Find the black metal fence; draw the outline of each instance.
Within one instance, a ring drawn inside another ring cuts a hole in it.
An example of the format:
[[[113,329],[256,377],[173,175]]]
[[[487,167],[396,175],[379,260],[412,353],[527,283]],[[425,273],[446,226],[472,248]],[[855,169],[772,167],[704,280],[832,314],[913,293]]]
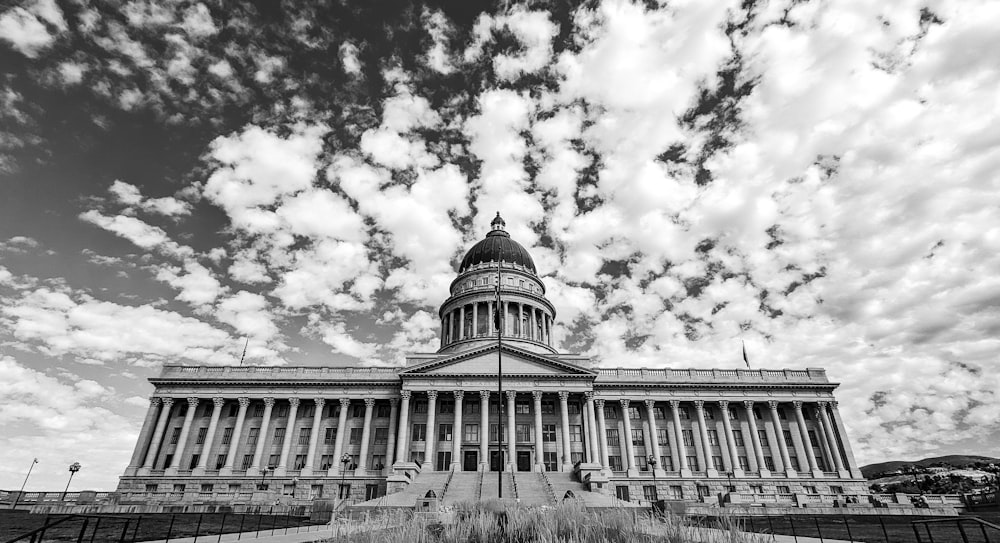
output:
[[[735,524],[739,529],[756,533],[792,536],[794,541],[807,538],[819,540],[863,541],[869,543],[1000,543],[1000,526],[973,516],[945,517],[929,517],[894,515],[784,515],[780,516],[756,516],[726,519],[705,519],[708,525],[720,524],[726,526]]]
[[[241,533],[240,539],[250,540],[267,535],[295,533],[307,526],[318,524],[306,517],[265,510],[258,514],[207,513],[150,514],[142,515],[83,514],[59,515],[30,515],[40,519],[22,519],[22,523],[42,525],[22,531],[11,538],[3,538],[3,543],[27,543],[60,542],[93,543],[102,542],[134,543],[139,541],[180,539],[192,537],[207,543],[221,541],[222,534]],[[11,520],[11,515],[5,515],[5,520]]]

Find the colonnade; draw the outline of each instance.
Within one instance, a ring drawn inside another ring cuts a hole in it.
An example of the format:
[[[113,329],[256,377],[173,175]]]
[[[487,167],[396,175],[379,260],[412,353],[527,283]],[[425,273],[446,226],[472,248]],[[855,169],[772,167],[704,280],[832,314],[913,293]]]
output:
[[[441,336],[444,346],[457,341],[479,337],[496,337],[497,330],[492,318],[495,302],[489,299],[488,301],[473,301],[454,308],[443,315]],[[551,316],[541,308],[528,303],[506,300],[502,302],[501,314],[505,316],[502,322],[504,336],[529,339],[550,345]]]

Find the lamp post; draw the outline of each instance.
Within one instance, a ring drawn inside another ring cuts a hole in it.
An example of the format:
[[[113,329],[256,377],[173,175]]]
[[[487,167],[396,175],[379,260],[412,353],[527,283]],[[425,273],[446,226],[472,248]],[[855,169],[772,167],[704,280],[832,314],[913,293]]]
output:
[[[344,489],[346,477],[346,473],[347,467],[351,461],[351,456],[345,452],[340,459],[342,466],[342,471],[341,469],[342,476],[342,480],[340,489],[340,493],[344,495]],[[347,496],[345,496],[341,499],[346,499]]]
[[[14,501],[11,507],[12,510],[15,509],[18,502],[23,492],[34,465],[38,463],[37,457],[33,459],[32,465],[30,465],[24,481],[21,488]]]
[[[656,483],[656,471],[657,460],[654,455],[649,455],[647,459],[648,464],[653,475],[654,485],[654,494],[658,499],[658,493]]]
[[[262,477],[261,481],[258,485],[258,490],[262,491],[267,489],[267,485],[266,487],[265,482],[266,475],[274,469],[268,466],[261,469]]]
[[[64,502],[69,487],[73,477],[82,467],[79,462],[74,462],[73,464],[69,465],[68,469],[70,473],[69,479],[62,495],[62,499]]]

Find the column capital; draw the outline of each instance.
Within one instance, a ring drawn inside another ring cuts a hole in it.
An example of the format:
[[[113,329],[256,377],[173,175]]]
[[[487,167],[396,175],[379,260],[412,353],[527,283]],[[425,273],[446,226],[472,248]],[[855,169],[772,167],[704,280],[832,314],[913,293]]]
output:
[[[197,406],[200,400],[200,398],[194,397],[188,397],[187,400],[189,407],[193,408]]]
[[[456,390],[452,391],[454,398],[456,402],[460,402],[463,400],[464,396],[464,390]]]
[[[627,413],[628,407],[629,409],[630,400],[628,399],[622,398],[624,399],[619,399],[620,405],[622,406],[622,410],[627,412],[623,415],[623,417],[627,417]]]
[[[487,390],[480,390],[479,392],[481,400],[488,400],[490,397],[491,391]]]
[[[767,403],[770,410],[775,411],[776,411],[779,404],[780,403],[776,400],[769,400]]]
[[[321,410],[325,404],[326,399],[322,398],[314,398],[314,402],[317,410]]]
[[[585,391],[584,394],[585,401],[592,401],[594,398],[594,393],[591,391]]]
[[[374,407],[376,400],[373,398],[365,398],[364,401],[366,408],[370,409]]]
[[[288,400],[290,404],[290,406],[295,407],[297,407],[300,403],[300,399],[297,397],[290,397]]]
[[[594,402],[597,409],[602,410],[603,410],[605,404],[605,400],[600,398],[595,398]]]
[[[393,409],[394,408],[398,406],[399,400],[398,398],[391,398],[389,399],[390,405]]]
[[[642,401],[647,408],[647,409],[652,410],[655,408],[655,400],[651,399],[646,399]]]
[[[564,401],[568,401],[569,393],[568,391],[560,391],[559,390],[558,395],[561,401],[566,402]]]
[[[150,402],[151,406],[155,407],[159,406],[162,402],[162,398],[158,397],[155,396],[150,398]]]
[[[830,402],[824,401],[820,401],[816,403],[818,407],[821,411],[826,409],[826,408],[829,403]]]
[[[237,400],[240,406],[245,409],[249,406],[250,400],[248,397],[238,397]]]
[[[752,410],[755,402],[752,400],[745,400],[742,402],[746,410]]]
[[[409,400],[411,397],[412,392],[409,390],[403,390],[400,392],[400,396],[402,400]]]
[[[830,403],[831,409],[835,409],[839,406],[839,402],[835,400],[832,400],[828,403]]]
[[[339,401],[340,405],[342,409],[347,409],[351,403],[351,399],[349,398],[340,398]]]
[[[430,401],[436,401],[437,397],[438,391],[434,390],[430,390],[426,392],[426,393]]]
[[[727,400],[719,400],[718,403],[720,407],[723,411],[728,411],[728,407],[730,402]]]
[[[692,402],[697,412],[698,411],[703,411],[704,409],[704,403],[706,403],[702,400],[696,400]]]
[[[221,408],[224,404],[225,402],[225,398],[221,397],[214,397],[212,398],[214,406],[217,409]]]
[[[508,391],[504,391],[508,401],[514,401],[516,397],[516,391],[512,390],[506,390]]]
[[[535,403],[540,403],[544,392],[537,390],[534,391],[532,391],[532,393],[533,399]]]
[[[668,402],[671,407],[671,409],[676,411],[679,407],[680,401],[678,400],[669,400]]]
[[[271,397],[269,397],[263,399],[264,403],[266,407],[273,407],[275,403],[275,398]]]
[[[803,403],[802,401],[796,400],[792,402],[792,403],[794,410],[798,412],[802,411]]]

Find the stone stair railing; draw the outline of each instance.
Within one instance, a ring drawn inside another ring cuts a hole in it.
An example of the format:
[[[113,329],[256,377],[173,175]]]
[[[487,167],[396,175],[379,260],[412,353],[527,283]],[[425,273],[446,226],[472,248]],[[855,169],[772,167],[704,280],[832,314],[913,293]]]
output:
[[[477,476],[477,482],[476,495],[479,501],[482,501],[482,493],[484,474],[486,472],[479,470]]]
[[[440,498],[442,503],[447,493],[448,489],[453,477],[455,472],[454,470],[449,470],[445,483],[442,489]]]
[[[554,489],[544,471],[542,472],[538,472],[538,477],[542,483],[547,493],[549,499],[550,505],[556,505],[558,502],[556,498]]]
[[[518,493],[517,480],[514,474],[515,473],[510,473],[510,477],[513,490],[513,496],[516,500],[520,497]]]

